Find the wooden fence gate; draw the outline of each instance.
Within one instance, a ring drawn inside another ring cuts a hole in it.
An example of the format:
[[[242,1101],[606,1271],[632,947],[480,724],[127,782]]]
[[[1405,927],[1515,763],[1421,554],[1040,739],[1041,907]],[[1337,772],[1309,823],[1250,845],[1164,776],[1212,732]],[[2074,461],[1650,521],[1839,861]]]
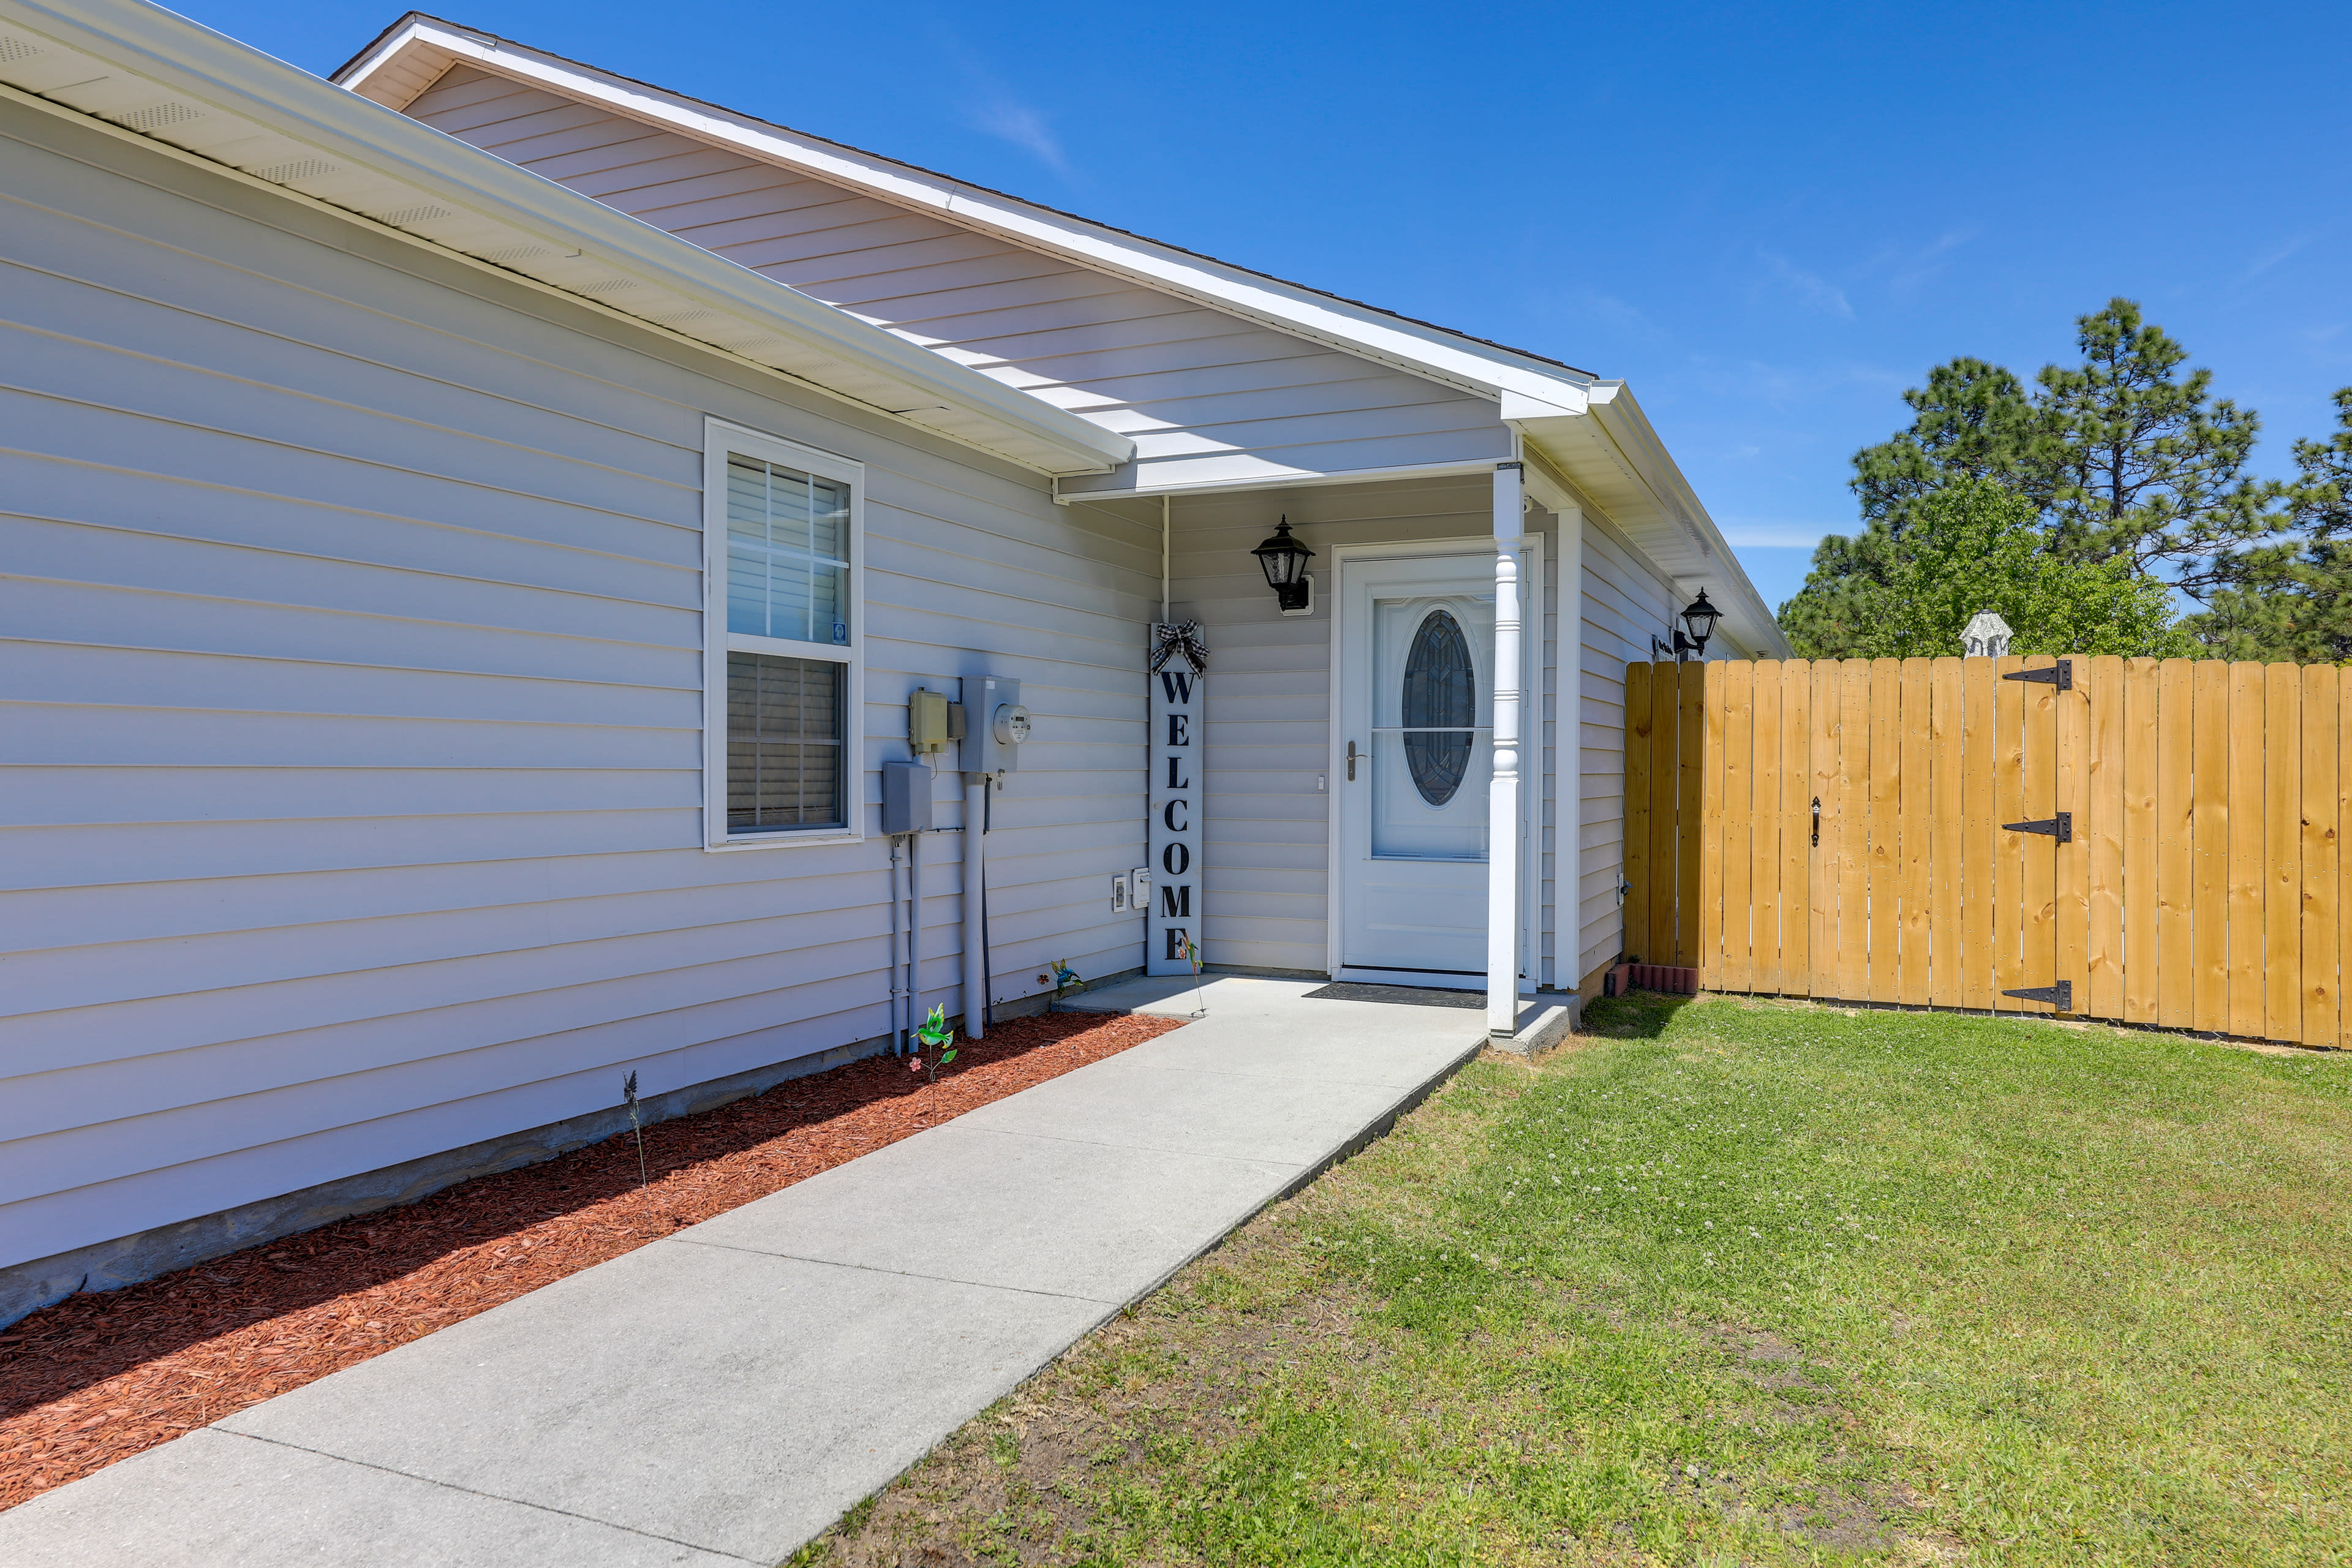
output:
[[[1696,966],[1706,989],[1948,1007],[2060,1014],[2352,1048],[2352,1013],[2340,1005],[2352,960],[2352,856],[2338,852],[2342,830],[2352,826],[2352,679],[2336,667],[2075,657],[1631,664],[1627,671],[1625,952],[1643,961]]]

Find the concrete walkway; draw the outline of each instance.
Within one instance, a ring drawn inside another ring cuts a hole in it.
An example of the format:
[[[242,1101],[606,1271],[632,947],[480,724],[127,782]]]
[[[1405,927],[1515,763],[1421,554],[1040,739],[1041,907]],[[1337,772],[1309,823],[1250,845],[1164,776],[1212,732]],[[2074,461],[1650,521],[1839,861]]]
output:
[[[1482,1011],[1307,998],[1311,984],[1220,976],[1206,983],[1207,1016],[1190,1026],[981,1109],[0,1513],[0,1563],[56,1566],[559,1568],[777,1563],[1126,1304],[1145,1295],[1257,1211],[1378,1133],[1486,1042]],[[1089,1008],[1190,1015],[1192,987],[1143,980],[1080,999]]]

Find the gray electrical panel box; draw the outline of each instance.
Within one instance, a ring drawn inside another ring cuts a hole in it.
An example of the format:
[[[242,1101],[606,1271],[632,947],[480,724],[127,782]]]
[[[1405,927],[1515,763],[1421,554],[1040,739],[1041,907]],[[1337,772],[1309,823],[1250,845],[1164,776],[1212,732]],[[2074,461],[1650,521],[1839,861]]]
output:
[[[994,676],[973,676],[963,679],[966,723],[962,764],[964,772],[992,773],[1018,770],[1021,744],[1030,734],[1031,717],[1021,702],[1021,683],[1016,679]]]
[[[916,761],[889,761],[883,763],[881,832],[887,836],[931,831],[933,827],[933,772],[928,764]]]

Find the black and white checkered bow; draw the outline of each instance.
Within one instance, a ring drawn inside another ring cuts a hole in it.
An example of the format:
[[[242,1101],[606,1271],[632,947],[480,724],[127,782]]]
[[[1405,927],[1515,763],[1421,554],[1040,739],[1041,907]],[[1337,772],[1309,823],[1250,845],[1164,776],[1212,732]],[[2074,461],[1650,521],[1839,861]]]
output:
[[[1209,658],[1202,627],[1196,620],[1179,624],[1159,623],[1152,626],[1152,641],[1149,668],[1152,671],[1160,671],[1171,657],[1180,655],[1188,662],[1195,674],[1205,674]]]

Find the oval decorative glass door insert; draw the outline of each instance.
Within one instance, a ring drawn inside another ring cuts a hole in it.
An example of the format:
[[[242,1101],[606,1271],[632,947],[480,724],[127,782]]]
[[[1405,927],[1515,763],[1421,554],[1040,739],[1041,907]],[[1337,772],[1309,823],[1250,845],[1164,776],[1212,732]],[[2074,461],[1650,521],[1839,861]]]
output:
[[[1402,670],[1401,715],[1406,760],[1417,792],[1431,806],[1443,806],[1454,796],[1466,773],[1475,737],[1475,673],[1466,639],[1452,614],[1443,608],[1431,610],[1415,633]]]

